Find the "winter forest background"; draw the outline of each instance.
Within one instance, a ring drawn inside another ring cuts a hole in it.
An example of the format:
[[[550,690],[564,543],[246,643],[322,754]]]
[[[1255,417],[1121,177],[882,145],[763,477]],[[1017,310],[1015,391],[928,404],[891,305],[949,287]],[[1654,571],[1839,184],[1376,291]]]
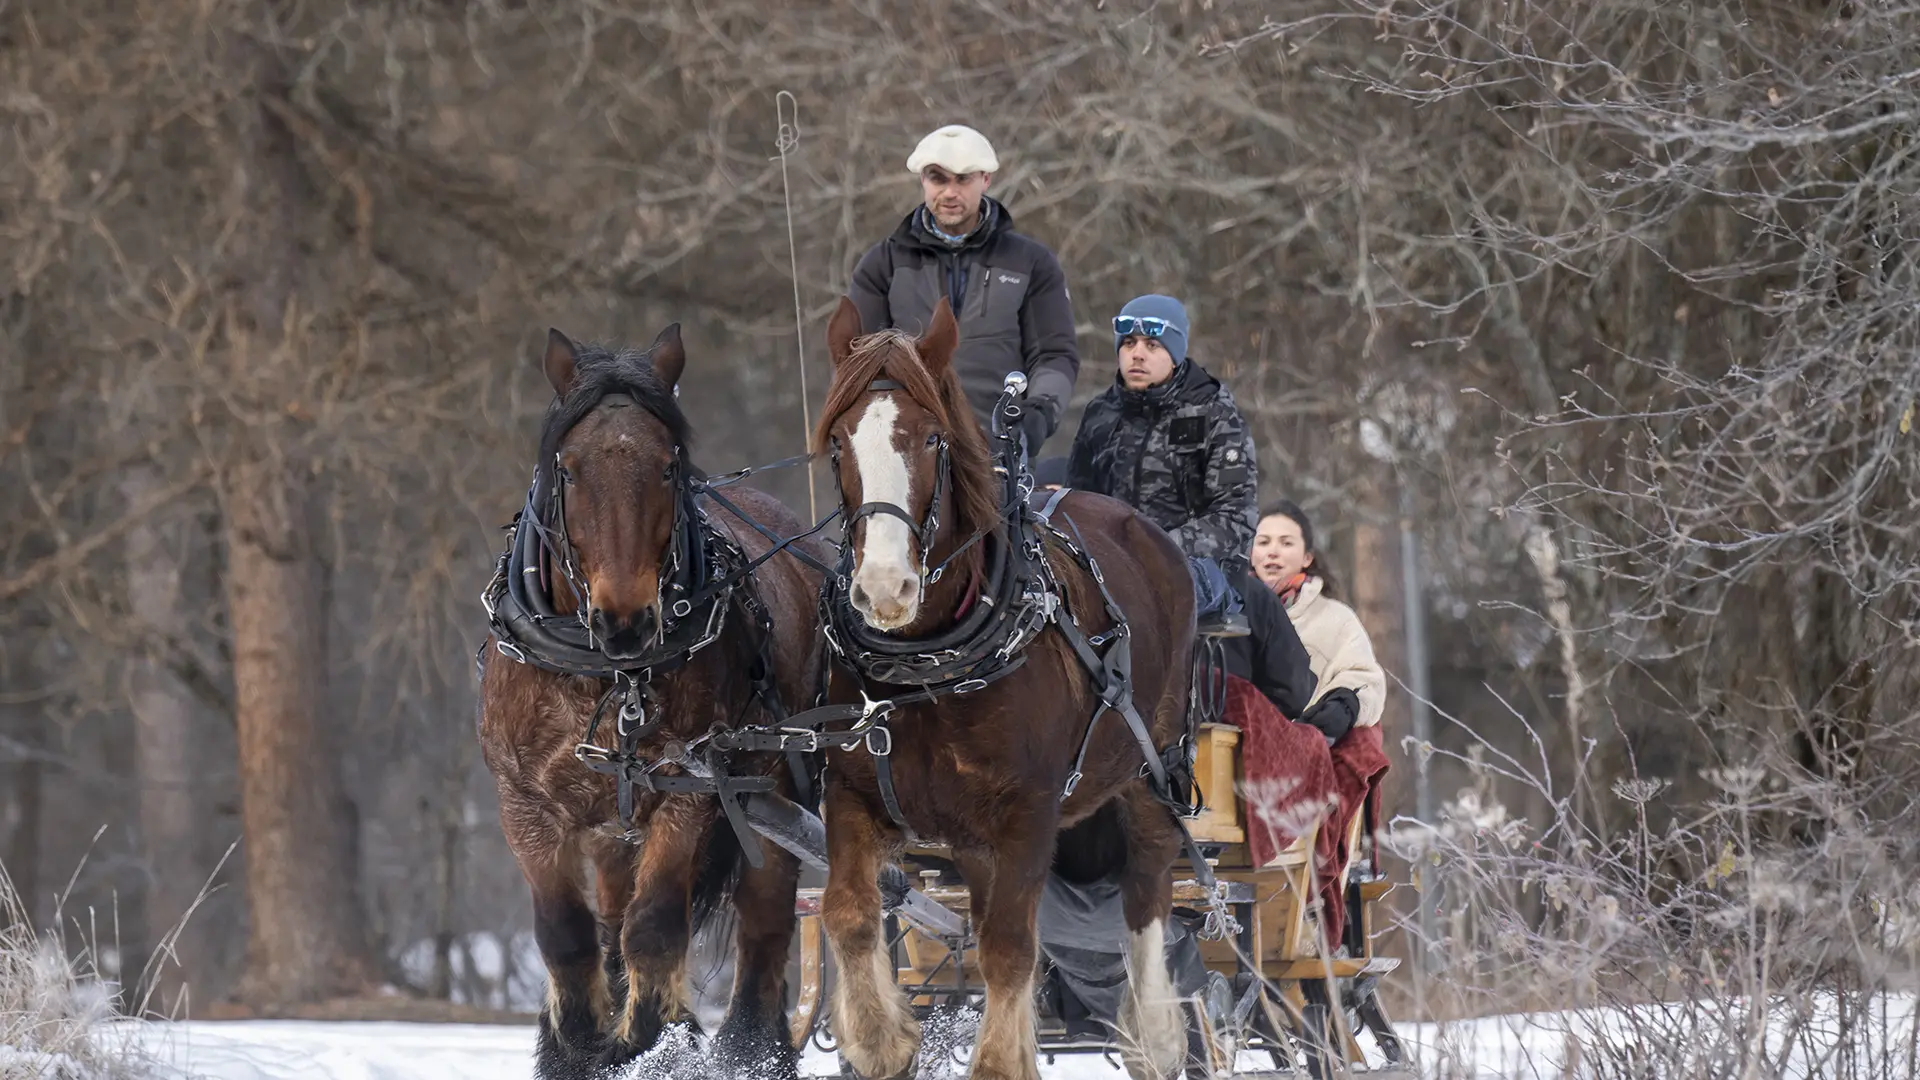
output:
[[[1413,818],[1424,763],[1434,820],[1397,823],[1390,871],[1429,898],[1424,925],[1406,888],[1401,1011],[1443,1015],[1626,1001],[1685,1002],[1687,1022],[1648,1021],[1647,1055],[1763,1054],[1740,1001],[1833,1001],[1843,1029],[1871,1029],[1871,994],[1910,988],[1920,941],[1920,676],[1920,333],[1914,214],[1920,207],[1920,11],[1896,2],[1611,0],[958,0],[931,6],[859,0],[394,0],[0,0],[0,859],[34,925],[83,935],[134,1005],[173,1015],[284,1014],[397,986],[407,1002],[508,1003],[474,961],[530,925],[472,735],[480,589],[525,484],[547,387],[532,364],[546,329],[641,344],[681,320],[699,463],[717,471],[800,451],[802,394],[787,238],[790,205],[809,392],[825,389],[824,322],[857,259],[917,198],[902,161],[918,136],[947,121],[983,129],[1005,163],[991,190],[1067,267],[1085,358],[1074,411],[1110,377],[1109,314],[1144,290],[1188,300],[1199,359],[1228,381],[1257,426],[1264,492],[1306,505],[1390,672],[1410,687],[1402,533],[1412,537],[1433,708],[1429,749],[1412,743],[1409,693],[1389,703],[1389,812]],[[1912,1049],[1883,1030],[1833,1059],[1869,1073]],[[797,139],[780,141],[777,93],[797,103]],[[804,510],[805,482],[789,475],[767,486]],[[1815,1047],[1832,1010],[1790,1036]]]

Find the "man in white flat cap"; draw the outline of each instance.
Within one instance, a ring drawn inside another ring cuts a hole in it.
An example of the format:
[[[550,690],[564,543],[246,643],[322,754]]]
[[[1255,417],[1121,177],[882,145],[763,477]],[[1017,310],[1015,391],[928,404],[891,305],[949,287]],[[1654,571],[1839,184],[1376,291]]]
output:
[[[891,235],[868,251],[855,267],[850,295],[860,314],[863,333],[894,327],[915,334],[925,331],[940,296],[946,296],[959,322],[960,344],[952,363],[976,415],[985,428],[1008,371],[1021,370],[1028,376],[1026,434],[1029,453],[1037,457],[1040,446],[1058,427],[1072,394],[1080,364],[1071,305],[1063,272],[1054,254],[1037,241],[1013,231],[1012,215],[985,192],[999,164],[992,146],[980,132],[962,125],[947,125],[924,137],[907,161],[908,169],[920,179],[924,198]]]

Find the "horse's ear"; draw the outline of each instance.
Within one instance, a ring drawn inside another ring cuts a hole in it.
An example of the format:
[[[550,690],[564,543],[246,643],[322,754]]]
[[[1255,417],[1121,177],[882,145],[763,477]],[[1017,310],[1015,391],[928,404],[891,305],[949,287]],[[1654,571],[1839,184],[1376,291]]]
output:
[[[676,387],[684,368],[686,358],[680,335],[680,324],[676,322],[664,328],[656,338],[649,352],[651,365],[656,375],[670,389]]]
[[[946,296],[938,299],[928,330],[916,341],[916,349],[923,363],[931,372],[938,374],[948,367],[958,343],[958,331],[951,307]]]
[[[573,385],[576,371],[577,349],[574,343],[558,329],[550,328],[543,366],[544,373],[558,396],[565,398]]]
[[[837,368],[851,353],[852,341],[863,334],[859,310],[849,297],[843,295],[827,329],[827,334],[830,359]]]

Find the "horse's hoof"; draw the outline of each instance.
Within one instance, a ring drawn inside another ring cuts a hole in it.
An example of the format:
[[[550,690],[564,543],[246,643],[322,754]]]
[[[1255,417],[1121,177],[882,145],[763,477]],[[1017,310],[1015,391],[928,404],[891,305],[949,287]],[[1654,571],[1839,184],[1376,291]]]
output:
[[[1130,1001],[1121,1009],[1121,1058],[1131,1080],[1171,1080],[1181,1074],[1186,1062],[1187,1045],[1184,1014],[1176,1002],[1168,1001],[1149,1003]]]
[[[543,1014],[540,1019],[535,1056],[537,1080],[596,1080],[603,1072],[602,1060],[604,1053],[603,1039],[596,1037],[589,1042],[579,1038],[565,1041],[556,1035],[547,1017]]]
[[[867,1080],[910,1080],[921,1041],[920,1024],[909,1015],[893,1032],[864,1032],[856,1041],[842,1040],[842,1052],[859,1076]]]
[[[595,1065],[595,1070],[592,1076],[597,1079],[611,1075],[634,1061],[644,1052],[644,1048],[619,1040],[611,1040],[605,1047]]]
[[[715,1036],[711,1046],[711,1058],[722,1076],[744,1080],[798,1080],[798,1056],[793,1046],[776,1031],[771,1029],[749,1030],[731,1030],[724,1026]]]

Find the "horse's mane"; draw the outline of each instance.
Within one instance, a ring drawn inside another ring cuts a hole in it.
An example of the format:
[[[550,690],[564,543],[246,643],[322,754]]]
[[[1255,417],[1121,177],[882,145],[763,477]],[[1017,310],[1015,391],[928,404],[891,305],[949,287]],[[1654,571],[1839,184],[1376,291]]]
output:
[[[930,412],[948,434],[958,532],[965,536],[988,527],[1000,516],[1000,492],[985,439],[950,365],[936,377],[919,357],[914,337],[895,328],[868,334],[854,341],[848,358],[838,365],[809,448],[815,456],[826,451],[833,422],[848,410],[875,379],[884,377],[896,381],[916,404]]]
[[[550,485],[556,455],[568,432],[609,395],[625,394],[664,425],[675,445],[687,448],[693,433],[671,389],[653,372],[650,350],[615,349],[595,344],[581,343],[576,346],[575,377],[567,395],[550,405],[542,429],[538,467],[542,488]]]

